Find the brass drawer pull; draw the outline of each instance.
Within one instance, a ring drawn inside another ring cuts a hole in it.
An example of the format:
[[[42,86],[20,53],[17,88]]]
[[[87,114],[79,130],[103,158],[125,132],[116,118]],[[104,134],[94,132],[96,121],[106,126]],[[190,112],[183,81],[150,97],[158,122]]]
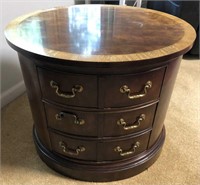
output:
[[[121,94],[122,93],[126,93],[129,99],[136,99],[141,98],[147,95],[147,89],[153,88],[152,87],[152,83],[151,81],[147,81],[142,90],[138,94],[134,93],[131,93],[131,91],[128,87],[127,85],[123,85],[120,89]]]
[[[140,146],[140,142],[137,141],[136,143],[132,145],[129,151],[123,151],[120,146],[116,146],[118,147],[114,148],[114,151],[119,153],[121,157],[122,155],[122,157],[125,156],[130,155],[135,153],[137,147],[138,148]]]
[[[61,93],[61,89],[60,91],[58,84],[54,81],[52,80],[51,79],[50,84],[51,87],[56,89],[56,91],[55,91],[58,96],[69,99],[70,98],[74,98],[77,92],[82,92],[83,90],[83,86],[79,85],[74,85],[71,91],[72,92],[66,92],[68,93],[62,92]]]
[[[61,112],[55,115],[56,120],[61,120],[66,117],[68,117],[70,120],[72,117],[72,121],[74,124],[81,125],[85,124],[85,120],[81,119],[79,119],[77,115],[71,113]]]
[[[119,120],[117,122],[118,125],[122,125],[124,129],[125,130],[129,130],[133,129],[138,128],[143,120],[145,120],[145,114],[141,114],[138,118],[137,116],[137,120],[132,124],[133,125],[127,126],[127,124],[123,118],[122,118]]]
[[[68,147],[62,140],[61,142],[60,140],[59,145],[62,149],[63,152],[69,155],[78,156],[80,153],[85,151],[86,150],[85,147],[79,146],[75,149],[68,148]]]

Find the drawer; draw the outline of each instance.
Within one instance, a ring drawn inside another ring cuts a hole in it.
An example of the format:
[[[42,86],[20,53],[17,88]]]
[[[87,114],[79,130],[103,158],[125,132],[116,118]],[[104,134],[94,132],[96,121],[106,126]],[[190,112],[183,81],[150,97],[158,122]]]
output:
[[[98,128],[98,122],[96,113],[92,112],[92,113],[80,111],[76,111],[71,109],[70,110],[65,108],[59,107],[54,106],[50,104],[44,104],[45,106],[46,114],[47,116],[48,126],[52,128],[69,134],[85,136],[97,136]]]
[[[147,133],[137,137],[132,137],[128,139],[119,140],[113,141],[105,140],[105,141],[100,143],[99,145],[100,149],[99,148],[100,152],[98,153],[102,154],[100,156],[102,161],[110,161],[124,159],[128,158],[133,157],[141,153],[147,149],[148,142],[150,134],[149,132]]]
[[[92,75],[77,75],[79,74],[74,75],[65,73],[50,71],[39,68],[38,69],[39,77],[43,98],[60,103],[68,105],[77,106],[92,107],[96,107],[97,105],[97,80],[96,76]]]
[[[98,135],[98,129],[102,130],[102,136],[106,137],[126,135],[139,132],[147,129],[151,128],[155,112],[156,106],[157,104],[150,105],[129,110],[109,112],[92,112],[80,111],[71,109],[67,109],[63,107],[59,107],[54,105],[44,103],[46,114],[48,124],[48,128],[49,127],[59,131],[74,135],[80,136],[84,136],[97,137]]]
[[[161,68],[163,69],[158,69],[153,71],[132,75],[119,75],[105,76],[101,78],[101,85],[100,89],[102,89],[101,93],[105,95],[103,97],[102,99],[104,108],[105,107],[119,107],[132,106],[144,103],[150,101],[158,99],[159,97],[160,92],[163,79],[165,70],[165,68]]]
[[[105,114],[103,132],[104,136],[119,136],[134,133],[145,130],[146,129],[151,128],[153,121],[154,116],[157,104],[152,104],[154,105],[145,106],[145,107],[128,110],[117,112],[109,113]]]
[[[68,138],[64,136],[51,132],[50,133],[50,137],[53,151],[62,155],[70,158],[86,160],[91,161],[96,161],[97,143],[96,141],[91,141],[80,139],[81,140],[76,139]]]
[[[114,139],[116,140],[111,139],[107,140],[105,139],[100,141],[96,140],[86,140],[82,138],[76,139],[63,136],[50,131],[50,136],[52,147],[53,152],[57,153],[64,156],[71,158],[92,161],[108,161],[119,160],[128,158],[133,157],[143,152],[147,149],[147,146],[150,134],[149,132],[139,136],[135,137],[131,137],[127,139]],[[98,152],[98,156],[97,158],[97,154]]]

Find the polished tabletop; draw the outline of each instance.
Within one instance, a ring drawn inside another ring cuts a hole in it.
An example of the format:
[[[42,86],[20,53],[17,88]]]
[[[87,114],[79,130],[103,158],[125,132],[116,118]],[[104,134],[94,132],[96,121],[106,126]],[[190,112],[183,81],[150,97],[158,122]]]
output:
[[[182,52],[189,49],[194,41],[195,37],[195,31],[189,24],[182,20],[173,16],[160,12],[147,9],[123,6],[95,5],[74,5],[76,6],[54,8],[52,9],[38,11],[18,18],[14,20],[6,27],[5,32],[6,37],[10,45],[17,49],[19,49],[39,55],[61,59],[78,61],[101,62],[120,62],[145,60],[167,56]]]

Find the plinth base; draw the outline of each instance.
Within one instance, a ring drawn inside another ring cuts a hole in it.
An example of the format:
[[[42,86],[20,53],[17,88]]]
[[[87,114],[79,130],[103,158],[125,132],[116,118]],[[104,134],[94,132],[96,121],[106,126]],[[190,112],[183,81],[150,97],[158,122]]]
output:
[[[106,162],[86,162],[64,158],[46,149],[39,140],[35,128],[33,130],[33,136],[37,151],[40,157],[49,167],[62,174],[73,178],[85,181],[101,182],[105,182],[119,180],[131,177],[143,171],[153,164],[159,156],[162,147],[165,139],[165,129],[164,127],[158,139],[154,145],[150,148],[141,154],[134,158],[123,160],[119,162],[118,161]]]

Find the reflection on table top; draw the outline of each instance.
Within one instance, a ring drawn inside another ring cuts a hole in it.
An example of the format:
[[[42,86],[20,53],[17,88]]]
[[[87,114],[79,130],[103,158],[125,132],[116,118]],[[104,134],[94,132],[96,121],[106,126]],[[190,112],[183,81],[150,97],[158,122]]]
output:
[[[80,5],[78,6],[64,7],[51,9],[44,11],[40,11],[20,17],[11,22],[6,28],[5,33],[7,40],[13,45],[24,50],[41,55],[57,58],[72,60],[108,62],[112,62],[143,60],[152,58],[156,58],[180,52],[190,47],[195,38],[195,33],[192,27],[185,22],[173,16],[156,11],[140,8],[122,6],[90,5]]]

